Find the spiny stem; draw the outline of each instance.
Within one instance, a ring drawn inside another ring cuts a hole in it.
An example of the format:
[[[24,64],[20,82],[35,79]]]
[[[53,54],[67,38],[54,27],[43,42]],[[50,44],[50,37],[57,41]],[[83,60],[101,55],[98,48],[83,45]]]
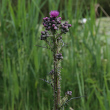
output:
[[[54,54],[53,52],[54,56],[53,54],[54,58],[54,109],[57,110],[58,107],[56,106],[58,105],[57,98],[57,92],[56,94],[57,88],[57,78],[56,65],[57,60],[56,59],[56,55],[55,57],[56,53],[56,41],[54,36],[53,40],[54,44]]]
[[[54,109],[56,110],[60,110],[59,105],[60,107],[60,95],[61,91],[60,82],[61,77],[60,79],[59,63],[61,63],[57,60],[56,55],[57,54],[59,53],[58,48],[58,43],[55,37],[53,38],[54,46],[54,54],[53,52],[54,60]]]

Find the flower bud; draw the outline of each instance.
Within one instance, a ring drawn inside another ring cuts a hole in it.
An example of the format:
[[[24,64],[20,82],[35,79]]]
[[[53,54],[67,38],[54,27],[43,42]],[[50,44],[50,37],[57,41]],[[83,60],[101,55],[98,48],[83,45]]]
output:
[[[62,36],[61,36],[57,38],[59,39],[58,40],[62,39]]]
[[[71,27],[73,25],[69,24],[68,23],[68,27]]]
[[[54,29],[57,30],[58,29],[55,25]]]
[[[67,91],[65,94],[69,96],[73,95],[72,94],[72,91]]]
[[[55,24],[53,24],[52,27],[55,27]]]
[[[47,20],[48,18],[49,17],[44,18]]]
[[[58,21],[59,25],[61,22],[62,21]]]
[[[61,19],[63,18],[59,17],[60,20],[63,20]]]
[[[46,33],[43,31],[40,33],[44,35]]]
[[[52,69],[50,72],[51,76],[52,75],[54,74],[54,70]]]
[[[44,28],[45,27],[48,25],[44,24]]]
[[[63,57],[61,53],[57,54],[56,55],[56,59],[61,60],[59,59],[63,59]]]
[[[65,23],[66,24],[68,24],[67,20]]]
[[[46,36],[45,35],[41,35],[41,40],[45,40],[46,38]]]

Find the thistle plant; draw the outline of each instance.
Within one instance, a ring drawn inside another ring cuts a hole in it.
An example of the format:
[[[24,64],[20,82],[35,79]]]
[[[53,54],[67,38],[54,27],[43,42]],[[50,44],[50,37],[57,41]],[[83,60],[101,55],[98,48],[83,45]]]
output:
[[[49,75],[50,73],[50,81],[43,80],[46,82],[50,84],[51,84],[51,85],[53,89],[54,103],[53,110],[61,110],[61,109],[65,104],[66,103],[67,103],[69,96],[73,95],[72,94],[72,91],[68,91],[66,92],[64,97],[61,100],[61,67],[62,69],[61,64],[62,59],[63,61],[63,56],[61,52],[61,50],[64,45],[62,38],[63,40],[62,35],[67,33],[69,30],[69,28],[73,25],[69,24],[68,24],[67,20],[65,23],[61,23],[62,18],[57,16],[59,15],[59,13],[58,11],[52,11],[48,14],[50,14],[50,17],[47,17],[43,18],[43,25],[45,29],[45,31],[42,31],[41,34],[41,40],[44,40],[46,42],[47,46],[46,48],[50,49],[52,51],[53,55],[53,68],[50,72]]]

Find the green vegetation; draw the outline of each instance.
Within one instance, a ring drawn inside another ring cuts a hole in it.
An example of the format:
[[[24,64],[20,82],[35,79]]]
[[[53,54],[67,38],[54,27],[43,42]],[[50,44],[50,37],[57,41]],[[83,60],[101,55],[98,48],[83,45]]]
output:
[[[67,90],[72,90],[72,97],[82,96],[85,95],[86,97],[81,98],[73,100],[66,106],[65,110],[69,110],[69,106],[75,110],[109,110],[110,106],[110,53],[109,49],[110,45],[110,24],[109,26],[110,21],[109,19],[103,18],[96,20],[95,15],[94,7],[94,3],[91,3],[90,9],[88,12],[88,7],[81,5],[79,5],[79,0],[73,1],[75,0],[56,0],[54,4],[52,0],[31,0],[18,0],[15,7],[10,0],[2,0],[2,3],[0,3],[0,109],[3,110],[51,110],[53,103],[52,93],[51,86],[39,79],[42,78],[48,79],[48,73],[52,70],[51,64],[53,63],[52,54],[49,50],[44,48],[38,47],[36,45],[44,46],[46,44],[40,41],[41,30],[43,30],[41,25],[42,23],[42,18],[49,15],[44,14],[43,9],[45,9],[48,13],[52,10],[59,10],[61,16],[62,16],[72,24],[70,31],[70,33],[65,36],[62,36],[65,43],[67,44],[62,53],[65,59],[62,62],[62,82],[61,80],[62,93],[63,97]],[[88,20],[86,24],[80,25],[78,21],[83,18],[84,11],[87,11],[85,16]],[[47,1],[49,9],[44,8]],[[74,11],[73,8],[73,3],[74,5]]]

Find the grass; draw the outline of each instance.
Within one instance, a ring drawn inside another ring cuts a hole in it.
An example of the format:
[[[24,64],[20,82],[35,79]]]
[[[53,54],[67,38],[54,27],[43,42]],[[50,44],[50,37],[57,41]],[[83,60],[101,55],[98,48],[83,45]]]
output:
[[[71,23],[73,24],[70,30],[70,34],[62,36],[64,41],[68,45],[63,48],[63,55],[64,59],[62,63],[62,97],[68,89],[73,92],[73,97],[81,96],[85,95],[85,98],[76,99],[71,101],[68,106],[66,106],[65,110],[69,110],[69,106],[76,110],[109,110],[110,106],[110,86],[109,88],[110,80],[110,56],[109,45],[110,47],[109,38],[109,24],[108,26],[109,18],[107,22],[106,19],[99,19],[97,23],[95,18],[95,14],[92,2],[90,11],[86,10],[86,18],[89,19],[87,23],[83,25],[79,25],[78,21],[82,18],[83,12],[83,6],[79,6],[79,1],[75,2],[75,7],[73,12],[72,6],[73,7],[74,0],[64,0],[64,4],[59,0],[56,1],[54,6],[52,0],[43,1],[39,0],[27,0],[27,6],[25,1],[19,0],[15,8],[10,0],[3,0],[0,6],[0,109],[5,110],[51,110],[53,102],[52,93],[51,87],[39,78],[44,78],[49,79],[47,74],[51,71],[53,60],[51,54],[52,54],[49,50],[35,46],[37,45],[46,46],[40,39],[40,34],[41,30],[42,19],[39,19],[44,17],[44,13],[42,9],[47,2],[49,6],[48,10],[48,14],[50,10],[55,10],[59,9],[60,15]],[[65,9],[62,9],[64,5]]]

